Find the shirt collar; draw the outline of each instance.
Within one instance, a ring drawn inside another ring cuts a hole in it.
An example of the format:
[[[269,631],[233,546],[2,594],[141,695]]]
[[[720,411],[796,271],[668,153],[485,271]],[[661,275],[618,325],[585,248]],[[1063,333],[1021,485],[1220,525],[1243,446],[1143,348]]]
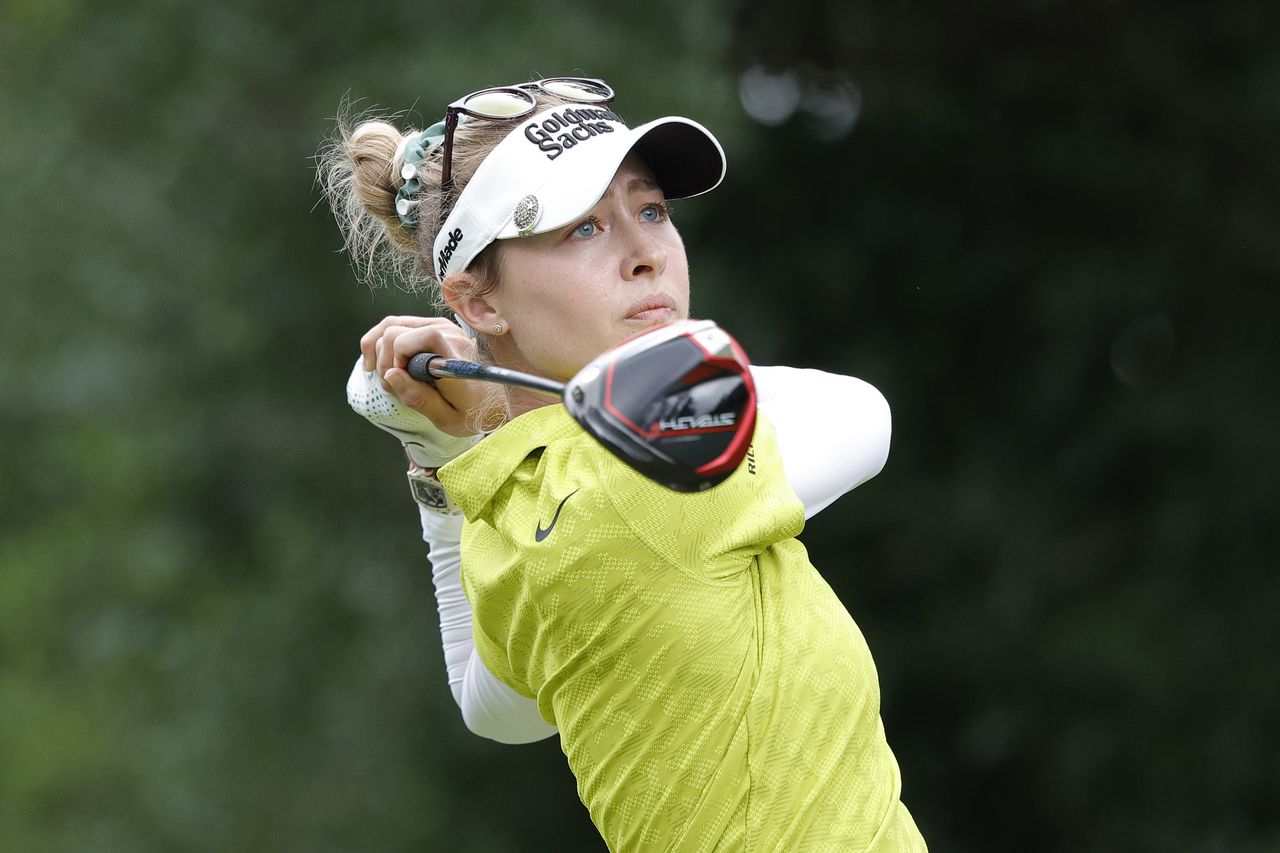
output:
[[[489,503],[520,464],[534,451],[555,441],[580,434],[581,429],[569,415],[561,403],[534,409],[513,419],[462,455],[440,469],[438,475],[449,495],[471,521],[484,514]]]

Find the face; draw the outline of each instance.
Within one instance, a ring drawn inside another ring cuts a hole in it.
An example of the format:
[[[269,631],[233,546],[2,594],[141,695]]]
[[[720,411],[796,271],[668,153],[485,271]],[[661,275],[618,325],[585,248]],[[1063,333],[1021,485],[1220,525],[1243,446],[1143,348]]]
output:
[[[485,298],[509,332],[492,340],[495,355],[500,362],[566,381],[596,355],[643,330],[689,316],[689,280],[687,259],[682,241],[667,214],[664,197],[646,163],[633,153],[621,164],[604,196],[589,213],[558,231],[502,242],[500,286]]]

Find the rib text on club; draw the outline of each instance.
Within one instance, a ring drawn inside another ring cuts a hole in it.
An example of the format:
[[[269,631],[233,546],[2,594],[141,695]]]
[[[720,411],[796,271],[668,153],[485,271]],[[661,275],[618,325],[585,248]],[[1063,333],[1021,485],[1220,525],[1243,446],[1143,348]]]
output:
[[[732,412],[726,413],[710,414],[695,416],[685,416],[668,419],[659,419],[658,424],[659,430],[664,432],[731,427],[735,424],[736,415]]]

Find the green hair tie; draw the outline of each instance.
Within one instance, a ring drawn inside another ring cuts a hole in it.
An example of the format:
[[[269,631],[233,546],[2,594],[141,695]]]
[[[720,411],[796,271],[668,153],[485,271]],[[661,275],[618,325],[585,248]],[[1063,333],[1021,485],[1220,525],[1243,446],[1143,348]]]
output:
[[[403,158],[401,170],[402,185],[396,193],[395,207],[402,224],[408,227],[417,227],[416,209],[420,203],[421,184],[417,177],[418,166],[437,148],[443,144],[445,129],[444,122],[438,122],[417,134],[406,138],[402,143],[403,149]]]

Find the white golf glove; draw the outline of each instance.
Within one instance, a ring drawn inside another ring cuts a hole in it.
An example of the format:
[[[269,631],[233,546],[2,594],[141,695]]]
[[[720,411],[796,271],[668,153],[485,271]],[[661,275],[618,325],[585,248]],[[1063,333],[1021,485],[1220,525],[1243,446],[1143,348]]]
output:
[[[438,468],[460,455],[480,440],[482,435],[459,437],[442,432],[425,416],[406,406],[396,397],[384,389],[376,371],[364,371],[361,357],[357,358],[346,388],[348,402],[353,410],[376,426],[400,440],[411,460],[421,468],[430,469]]]

